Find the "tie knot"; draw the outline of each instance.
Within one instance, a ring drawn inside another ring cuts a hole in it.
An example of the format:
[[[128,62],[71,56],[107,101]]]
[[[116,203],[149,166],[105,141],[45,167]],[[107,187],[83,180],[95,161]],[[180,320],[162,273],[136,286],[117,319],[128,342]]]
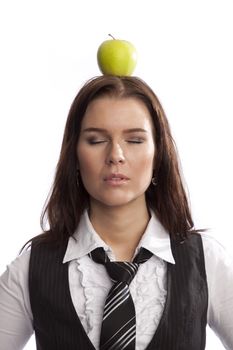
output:
[[[105,265],[107,271],[111,279],[115,282],[124,282],[129,285],[135,276],[138,270],[139,264],[143,263],[149,259],[153,254],[147,250],[143,248],[141,249],[132,262],[122,262],[114,261],[116,262],[111,262],[103,248],[99,247],[92,251],[89,255],[92,259],[94,261],[101,264]]]
[[[128,284],[129,285],[135,276],[137,272],[139,264],[135,263],[127,262],[107,262],[105,265],[107,271],[110,277],[113,281],[114,282],[124,282]]]

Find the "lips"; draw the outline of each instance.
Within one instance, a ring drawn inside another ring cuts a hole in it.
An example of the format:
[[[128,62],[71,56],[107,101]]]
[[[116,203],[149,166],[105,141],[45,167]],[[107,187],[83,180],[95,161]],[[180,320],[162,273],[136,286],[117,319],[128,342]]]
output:
[[[105,181],[124,181],[129,180],[129,178],[123,174],[117,173],[113,173],[115,174],[110,174],[110,175],[105,177],[104,180]]]

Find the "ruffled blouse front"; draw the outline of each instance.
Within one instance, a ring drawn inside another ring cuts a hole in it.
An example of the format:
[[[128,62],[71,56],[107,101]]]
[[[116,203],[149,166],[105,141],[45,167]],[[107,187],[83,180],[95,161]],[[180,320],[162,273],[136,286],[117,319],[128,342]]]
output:
[[[74,261],[70,262],[69,275],[72,300],[77,313],[86,332],[96,349],[99,349],[99,340],[104,306],[107,295],[112,285],[112,282],[106,271],[105,267],[92,261],[87,255]],[[152,256],[149,260],[140,266],[136,275],[130,285],[131,294],[135,305],[136,315],[136,350],[145,349],[145,344],[149,344],[159,323],[164,307],[166,299],[166,262],[156,256]]]

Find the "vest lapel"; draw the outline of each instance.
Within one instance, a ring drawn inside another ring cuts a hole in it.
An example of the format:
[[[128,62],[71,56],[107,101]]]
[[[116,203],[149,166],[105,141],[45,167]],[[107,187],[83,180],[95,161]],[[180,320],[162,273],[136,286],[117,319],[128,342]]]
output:
[[[37,346],[37,350],[75,350],[80,349],[91,350],[95,349],[84,329],[73,305],[70,293],[68,274],[68,263],[64,264],[62,262],[67,244],[67,243],[59,248],[53,248],[52,245],[44,243],[36,246],[32,246],[29,270],[29,287],[30,299],[34,321],[34,326]]]
[[[167,263],[167,297],[164,310],[158,327],[149,345],[148,344],[147,350],[205,350],[207,315],[208,297],[203,248],[201,236],[194,233],[182,243],[171,240],[171,246],[175,261],[175,265]]]

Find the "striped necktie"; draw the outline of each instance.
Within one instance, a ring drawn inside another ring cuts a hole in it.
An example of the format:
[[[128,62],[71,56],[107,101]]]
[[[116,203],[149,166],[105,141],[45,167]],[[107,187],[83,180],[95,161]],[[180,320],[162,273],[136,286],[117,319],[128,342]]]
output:
[[[136,326],[136,318],[134,304],[129,289],[129,285],[138,271],[139,264],[143,263],[149,259],[153,254],[142,247],[139,252],[132,262],[110,262],[108,257],[103,248],[97,248],[88,255],[96,262],[105,265],[107,271],[111,279],[114,283],[110,290],[105,303],[100,340],[100,350],[135,350]]]

